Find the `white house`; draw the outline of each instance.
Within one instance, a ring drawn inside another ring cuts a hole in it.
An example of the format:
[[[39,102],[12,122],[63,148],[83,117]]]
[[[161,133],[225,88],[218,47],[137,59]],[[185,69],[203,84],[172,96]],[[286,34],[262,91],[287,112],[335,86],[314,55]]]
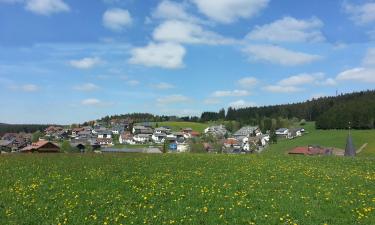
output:
[[[276,131],[276,135],[280,136],[284,136],[287,137],[289,132],[289,129],[287,128],[281,128],[277,130]]]
[[[151,138],[153,142],[154,141],[156,143],[163,143],[165,139],[167,136],[165,133],[154,133]]]
[[[125,133],[124,133],[120,135],[119,138],[119,143],[122,144],[128,144],[133,145],[137,143],[133,140],[133,135]]]
[[[133,139],[135,142],[140,143],[146,143],[150,141],[150,135],[146,134],[138,134],[134,136]]]
[[[99,138],[101,139],[106,138],[111,139],[112,137],[112,133],[109,131],[102,131],[97,133],[98,137]]]

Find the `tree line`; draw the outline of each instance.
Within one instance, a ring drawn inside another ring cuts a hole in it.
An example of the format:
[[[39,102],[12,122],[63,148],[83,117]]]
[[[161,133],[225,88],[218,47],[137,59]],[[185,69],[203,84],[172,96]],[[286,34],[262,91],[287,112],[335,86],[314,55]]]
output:
[[[322,129],[341,129],[348,128],[350,122],[353,129],[371,129],[375,128],[374,118],[375,119],[375,90],[367,90],[369,91],[364,91],[346,94],[341,94],[337,96],[323,97],[298,103],[257,107],[252,107],[236,109],[231,107],[228,108],[226,114],[224,109],[222,109],[218,112],[204,112],[201,116],[201,122],[216,121],[221,119],[229,121],[238,121],[244,124],[250,124],[259,125],[259,121],[264,121],[265,118],[272,119],[282,118],[289,119],[297,118],[298,120],[316,121],[317,128]]]

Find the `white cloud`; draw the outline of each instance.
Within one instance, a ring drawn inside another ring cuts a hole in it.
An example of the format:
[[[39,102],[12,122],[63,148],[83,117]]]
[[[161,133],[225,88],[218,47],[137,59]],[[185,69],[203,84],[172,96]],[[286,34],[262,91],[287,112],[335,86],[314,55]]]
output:
[[[187,97],[182,95],[177,94],[175,95],[171,95],[163,97],[157,99],[157,103],[161,105],[173,104],[182,103],[186,103],[191,101],[191,99]]]
[[[161,83],[153,84],[152,87],[154,88],[162,90],[171,89],[175,88],[175,86],[171,84],[164,82],[159,82]]]
[[[252,102],[248,102],[244,100],[237,100],[239,101],[235,101],[230,103],[229,104],[230,107],[238,109],[239,108],[252,107],[256,106],[256,104]]]
[[[234,90],[232,91],[215,91],[212,95],[212,97],[235,97],[246,96],[250,95],[250,92],[246,90]]]
[[[337,83],[335,79],[331,78],[328,78],[323,81],[319,82],[320,85],[330,86],[334,86],[338,84]]]
[[[81,102],[82,105],[91,106],[96,105],[100,105],[102,102],[100,100],[93,98],[89,98],[91,99],[86,99]]]
[[[140,84],[141,83],[137,80],[130,80],[126,82],[129,86],[136,86]]]
[[[215,45],[220,44],[229,44],[234,43],[234,40],[228,39],[220,35],[210,31],[205,30],[204,28],[198,25],[193,23],[175,20],[169,20],[164,22],[155,29],[153,33],[153,39],[164,42],[172,42],[194,44],[211,44]]]
[[[33,84],[16,85],[12,84],[12,82],[10,81],[7,86],[12,90],[16,91],[31,92],[35,92],[39,90],[39,87],[37,85]]]
[[[237,82],[238,84],[238,85],[244,88],[248,88],[253,86],[257,84],[258,82],[258,80],[254,77],[246,77],[241,79]]]
[[[204,100],[204,104],[211,105],[216,105],[222,102],[217,98],[209,98]]]
[[[361,67],[359,68],[355,68],[344,71],[339,74],[338,75],[336,78],[337,80],[344,81],[355,81],[371,83],[375,83],[375,68],[367,68]]]
[[[323,79],[325,75],[322,73],[315,73],[311,74],[303,73],[304,74],[294,75],[296,76],[291,76],[282,80],[278,82],[279,85],[284,86],[295,86],[307,84],[312,84],[318,81],[319,80]]]
[[[312,18],[308,20],[299,20],[292,17],[285,17],[272,23],[261,26],[256,26],[254,30],[247,35],[247,39],[254,40],[263,40],[273,42],[315,42],[322,41],[325,39],[319,29],[323,26],[323,22],[316,18]]]
[[[309,54],[301,52],[293,51],[287,49],[272,45],[251,45],[242,50],[249,55],[250,60],[257,60],[266,61],[275,64],[279,64],[285,66],[294,66],[306,64],[310,63],[317,60],[321,59],[321,56],[317,55]]]
[[[164,0],[159,4],[152,14],[153,19],[154,18],[172,20],[179,20],[186,21],[194,23],[205,23],[205,22],[194,16],[193,16],[186,12],[187,9],[186,4],[183,4],[167,0]]]
[[[75,86],[74,89],[78,91],[86,91],[86,92],[98,90],[99,88],[98,86],[92,83],[86,83],[84,84]]]
[[[214,0],[216,1],[208,0],[190,0],[195,3],[199,10],[201,12],[211,19],[218,22],[223,23],[230,23],[235,22],[238,18],[251,18],[257,14],[268,5],[269,0]]]
[[[375,4],[374,2],[371,2],[360,5],[356,5],[345,3],[343,5],[345,12],[349,14],[351,18],[356,24],[361,25],[369,24],[370,23],[375,22]]]
[[[366,55],[363,61],[363,64],[367,66],[375,66],[375,48],[369,48],[367,51]]]
[[[72,66],[79,69],[89,69],[101,63],[102,62],[100,58],[96,57],[90,58],[91,57],[87,57],[77,60],[72,60],[69,62],[71,66]]]
[[[169,69],[175,69],[180,68],[184,66],[183,61],[186,51],[184,47],[178,44],[172,43],[161,43],[157,44],[153,43],[146,45],[148,46],[135,48],[131,50],[131,58],[129,59],[129,63],[142,65],[150,67],[159,67]]]
[[[42,15],[48,15],[61,12],[66,12],[70,11],[70,8],[64,1],[60,0],[26,0],[26,2],[25,9],[34,13]]]
[[[132,18],[128,10],[123,9],[119,8],[115,8],[106,10],[103,16],[102,21],[103,19],[103,24],[105,27],[114,31],[121,31],[126,27],[131,25],[132,23]]]
[[[270,85],[265,87],[264,86],[264,90],[275,93],[291,93],[303,91],[305,89],[294,87],[295,86],[290,86],[274,85]]]

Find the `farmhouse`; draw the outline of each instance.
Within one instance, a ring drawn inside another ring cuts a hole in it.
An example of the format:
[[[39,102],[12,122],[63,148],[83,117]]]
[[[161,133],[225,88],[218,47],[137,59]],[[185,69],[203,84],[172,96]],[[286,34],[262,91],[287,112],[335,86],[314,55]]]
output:
[[[238,140],[241,141],[246,137],[253,136],[257,136],[263,134],[260,131],[259,127],[255,126],[247,126],[243,127],[232,135]]]
[[[143,126],[134,126],[132,130],[132,133],[135,134],[148,134],[152,135],[153,133],[153,129],[149,127]]]
[[[136,134],[133,138],[134,141],[138,143],[146,143],[150,141],[150,136],[152,135],[146,134]]]
[[[20,150],[20,152],[25,153],[31,153],[35,152],[42,153],[56,153],[60,152],[60,147],[56,144],[49,141],[40,141],[33,143]]]
[[[289,129],[287,128],[281,128],[277,130],[276,131],[276,135],[279,137],[287,138],[289,134]]]
[[[220,125],[218,126],[211,126],[205,129],[204,132],[206,134],[211,134],[217,137],[221,138],[225,136],[228,132],[224,125]]]
[[[123,132],[119,137],[119,143],[122,144],[135,144],[135,141],[133,139],[133,135],[129,132]]]

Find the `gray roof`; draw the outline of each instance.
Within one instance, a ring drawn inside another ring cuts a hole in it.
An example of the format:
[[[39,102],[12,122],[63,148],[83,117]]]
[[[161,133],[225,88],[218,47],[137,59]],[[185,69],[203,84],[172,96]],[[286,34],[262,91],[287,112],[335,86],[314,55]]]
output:
[[[241,129],[234,133],[234,136],[247,136],[252,134],[255,130],[259,129],[259,127],[255,126],[244,126],[246,127],[242,127]]]

